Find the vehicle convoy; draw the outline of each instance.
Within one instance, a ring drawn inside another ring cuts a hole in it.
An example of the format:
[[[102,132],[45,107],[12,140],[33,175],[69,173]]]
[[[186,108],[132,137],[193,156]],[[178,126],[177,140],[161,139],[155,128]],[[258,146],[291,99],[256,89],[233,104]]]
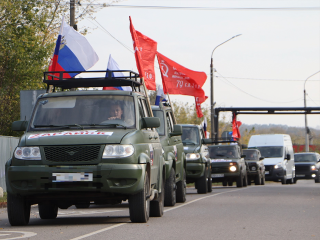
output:
[[[8,198],[7,206],[9,222],[12,226],[28,224],[30,217],[30,205],[38,204],[40,219],[53,219],[57,218],[58,208],[65,209],[73,205],[88,206],[93,202],[116,204],[128,200],[131,222],[147,222],[150,216],[161,217],[163,213],[164,196],[165,166],[159,135],[155,129],[161,125],[158,117],[152,117],[151,108],[145,95],[139,92],[142,82],[138,74],[131,71],[123,71],[124,77],[112,77],[112,71],[101,71],[104,77],[70,79],[64,78],[62,74],[67,72],[45,72],[44,81],[48,86],[47,93],[40,95],[37,99],[30,121],[17,121],[12,124],[12,129],[18,131],[25,131],[21,138],[12,158],[8,160],[5,167]],[[76,91],[77,88],[120,86],[131,86],[133,91],[105,90]],[[87,71],[82,74],[90,73],[97,74],[98,71]],[[59,75],[59,80],[51,80],[55,75]],[[53,86],[53,92],[49,91],[49,86]],[[71,91],[62,91],[69,88]]]
[[[244,155],[240,152],[242,151],[241,146],[237,142],[233,141],[223,141],[219,142],[213,142],[218,145],[208,145],[209,152],[209,156],[211,163],[211,172],[212,182],[222,182],[223,186],[232,186],[235,181],[237,187],[246,187],[248,178],[247,177],[247,170],[246,163],[244,159]]]
[[[195,183],[195,187],[198,194],[204,194],[208,192],[212,192],[212,186],[211,171],[210,160],[208,154],[208,148],[205,142],[209,139],[205,139],[204,134],[202,127],[198,125],[188,124],[181,124],[183,129],[182,140],[184,147],[184,151],[186,155],[186,179],[187,183]]]
[[[286,134],[264,134],[260,135],[251,135],[248,145],[248,149],[252,148],[256,148],[260,150],[261,154],[264,159],[263,161],[265,166],[265,180],[270,181],[280,181],[284,184],[290,184],[294,183],[295,174],[294,157],[292,142],[290,136]]]
[[[245,156],[245,161],[247,165],[248,183],[249,186],[253,182],[257,185],[264,185],[265,183],[265,169],[263,161],[264,157],[262,157],[260,151],[257,149],[245,149],[244,148],[243,153]]]
[[[186,165],[185,154],[183,150],[183,146],[181,137],[182,133],[182,127],[176,124],[175,120],[171,106],[167,103],[160,102],[159,106],[152,106],[153,115],[160,118],[160,127],[156,128],[159,134],[162,147],[164,151],[164,157],[166,165],[166,175],[165,194],[165,198],[164,202],[165,206],[174,206],[176,202],[186,202]]]
[[[297,182],[297,180],[302,179],[314,179],[315,183],[320,183],[320,154],[315,152],[302,152],[294,154],[295,166],[295,175],[294,182]]]

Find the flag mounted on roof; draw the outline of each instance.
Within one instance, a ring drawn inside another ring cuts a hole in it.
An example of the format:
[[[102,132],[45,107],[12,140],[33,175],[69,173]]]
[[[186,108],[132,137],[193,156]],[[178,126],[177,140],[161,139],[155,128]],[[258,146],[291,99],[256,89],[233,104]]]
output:
[[[207,76],[205,72],[201,72],[195,71],[188,69],[161,54],[161,53],[157,52],[157,56],[163,83],[164,93],[186,95],[195,97],[195,101],[197,116],[200,118],[204,116],[201,110],[201,105],[207,98],[204,91],[203,91],[202,87],[206,80]]]
[[[139,32],[135,30],[130,17],[129,16],[130,24],[130,30],[132,38],[137,68],[140,76],[144,78],[144,81],[147,89],[156,91],[155,73],[154,68],[154,61],[157,49],[157,42]]]
[[[51,60],[48,71],[85,71],[92,67],[99,59],[98,56],[90,44],[85,37],[76,31],[64,21],[63,17],[62,21],[53,57]],[[71,78],[75,76],[80,73],[64,73],[63,76],[65,78]]]
[[[108,63],[106,76],[107,78],[108,71],[112,71],[121,70],[119,66],[116,61],[112,58],[111,54],[110,53]],[[132,91],[132,88],[129,86],[120,86],[118,87],[103,87],[103,90],[117,90]],[[112,77],[124,77],[124,76],[123,72],[112,72]]]

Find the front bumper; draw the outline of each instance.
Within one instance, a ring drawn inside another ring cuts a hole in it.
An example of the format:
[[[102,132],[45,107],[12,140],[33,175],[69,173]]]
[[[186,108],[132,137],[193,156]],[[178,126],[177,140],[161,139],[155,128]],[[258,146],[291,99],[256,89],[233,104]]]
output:
[[[310,171],[306,172],[306,171],[304,172],[296,172],[295,179],[316,179],[319,174],[319,172],[317,171]]]
[[[137,193],[143,189],[144,177],[146,170],[146,164],[97,164],[99,165],[73,166],[50,166],[45,165],[29,166],[7,166],[6,171],[6,179],[7,191],[13,194],[18,194],[24,196],[42,194],[49,194],[63,192],[85,192],[108,193],[115,193],[129,195]],[[67,173],[71,175],[75,173],[92,173],[92,181],[79,181],[65,182],[67,181],[57,182],[54,181],[53,173]]]
[[[205,171],[206,166],[205,163],[203,163],[197,162],[199,163],[189,162],[187,160],[186,167],[186,173],[187,181],[191,179],[193,180],[199,178],[203,176]]]
[[[266,166],[265,175],[265,180],[268,181],[278,181],[282,179],[286,174],[286,171],[283,169],[276,169],[275,170],[274,165],[269,165],[271,166]]]

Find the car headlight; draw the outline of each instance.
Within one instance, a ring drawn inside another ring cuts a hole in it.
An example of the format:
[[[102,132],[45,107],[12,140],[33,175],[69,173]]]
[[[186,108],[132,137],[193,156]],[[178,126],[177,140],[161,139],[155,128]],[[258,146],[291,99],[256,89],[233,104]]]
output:
[[[198,153],[188,153],[186,156],[186,160],[196,160],[200,158],[200,154]]]
[[[27,160],[41,160],[41,156],[39,147],[17,147],[15,150],[14,155],[16,159]]]
[[[114,158],[121,157],[119,158],[131,156],[134,152],[134,147],[131,145],[106,145],[104,150],[102,158]]]
[[[314,165],[312,165],[311,168],[312,171],[315,171],[316,170],[316,166]]]
[[[282,165],[279,163],[275,165],[274,168],[277,169],[282,169]]]
[[[235,166],[230,166],[229,169],[231,172],[235,172],[237,169],[237,167]]]

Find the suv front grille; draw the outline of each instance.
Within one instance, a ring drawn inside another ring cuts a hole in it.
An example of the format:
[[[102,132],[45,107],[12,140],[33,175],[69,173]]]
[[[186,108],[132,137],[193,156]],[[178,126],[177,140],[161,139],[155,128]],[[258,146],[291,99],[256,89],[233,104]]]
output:
[[[99,145],[95,145],[91,146],[57,146],[43,147],[45,155],[45,157],[47,161],[59,162],[90,162],[95,161],[98,159],[101,146]]]
[[[212,167],[211,170],[212,173],[222,173],[229,172],[229,166],[221,166],[219,167]]]

